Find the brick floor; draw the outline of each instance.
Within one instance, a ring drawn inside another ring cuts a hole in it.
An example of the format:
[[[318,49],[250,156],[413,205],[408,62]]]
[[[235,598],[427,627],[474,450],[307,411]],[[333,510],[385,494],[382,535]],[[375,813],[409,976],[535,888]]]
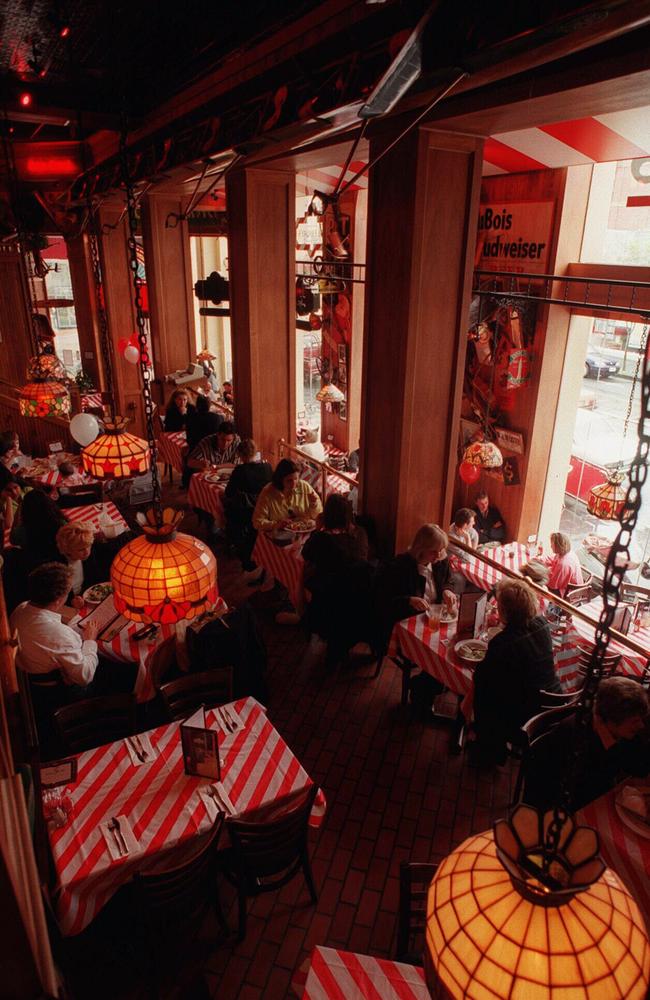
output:
[[[390,957],[394,951],[400,861],[411,858],[420,861],[438,860],[469,834],[486,828],[506,808],[516,769],[511,765],[490,773],[469,768],[465,758],[448,754],[449,724],[443,721],[415,722],[400,702],[401,674],[388,663],[377,680],[370,679],[374,666],[361,665],[332,673],[325,670],[321,650],[296,627],[279,627],[273,622],[279,596],[251,591],[241,580],[238,563],[217,548],[220,590],[231,606],[249,600],[257,612],[269,653],[269,717],[301,762],[326,793],[327,813],[321,828],[309,835],[319,902],[313,907],[301,877],[273,896],[264,896],[249,904],[249,935],[240,945],[234,937],[223,938],[215,928],[210,953],[204,965],[201,997],[276,1000],[295,996],[291,984],[317,943]],[[221,894],[231,927],[237,926],[234,894],[226,887]],[[113,985],[111,997],[134,996],[122,981],[123,991]],[[183,996],[171,988],[170,996]],[[191,516],[185,529],[193,527]]]

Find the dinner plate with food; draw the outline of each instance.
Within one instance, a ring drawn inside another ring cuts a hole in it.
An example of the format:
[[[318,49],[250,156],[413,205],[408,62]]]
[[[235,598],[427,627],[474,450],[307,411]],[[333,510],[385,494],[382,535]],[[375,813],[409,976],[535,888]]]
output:
[[[286,529],[298,534],[304,534],[312,532],[315,528],[315,521],[310,518],[293,518],[286,520],[285,525]]]
[[[650,787],[642,782],[634,784],[626,784],[617,791],[615,801],[617,813],[625,825],[642,837],[650,840]]]
[[[487,651],[487,643],[482,640],[474,639],[466,639],[460,641],[455,644],[454,649],[455,653],[463,660],[474,665],[483,660]]]
[[[453,622],[457,621],[458,615],[458,609],[451,609],[443,606],[441,611],[440,618],[440,624],[449,624]]]
[[[99,605],[109,596],[112,594],[112,586],[110,582],[98,583],[88,588],[83,592],[82,597],[87,604]]]
[[[206,482],[216,485],[223,486],[227,484],[232,474],[232,468],[222,470],[206,472],[204,477]]]

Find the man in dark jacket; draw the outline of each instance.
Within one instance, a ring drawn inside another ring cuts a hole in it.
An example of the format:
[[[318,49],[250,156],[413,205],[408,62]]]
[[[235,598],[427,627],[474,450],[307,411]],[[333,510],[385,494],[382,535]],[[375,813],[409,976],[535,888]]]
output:
[[[490,504],[488,493],[483,491],[477,495],[474,510],[476,515],[475,528],[479,536],[479,544],[485,544],[489,542],[504,542],[506,537],[505,523],[498,508]]]
[[[503,630],[491,639],[485,658],[476,667],[474,677],[474,706],[475,730],[479,741],[470,745],[473,762],[489,765],[504,762],[508,740],[516,739],[520,727],[541,710],[540,690],[561,691],[555,672],[551,636],[548,624],[537,612],[537,602],[531,589],[522,581],[502,578],[497,587],[497,601],[500,618],[504,625]]]
[[[586,732],[586,741],[572,792],[572,809],[578,809],[604,794],[626,776],[646,776],[650,771],[650,732],[648,726],[648,697],[641,684],[630,678],[616,676],[603,680],[598,688],[591,722]],[[525,766],[524,801],[546,811],[554,805],[569,767],[576,737],[576,714],[572,713],[539,739],[531,748]]]

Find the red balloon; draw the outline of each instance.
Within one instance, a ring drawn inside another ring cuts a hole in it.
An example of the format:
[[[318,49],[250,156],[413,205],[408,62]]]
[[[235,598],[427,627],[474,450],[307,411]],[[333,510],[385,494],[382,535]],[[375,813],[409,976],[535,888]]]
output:
[[[476,483],[480,477],[481,473],[481,468],[478,466],[468,462],[464,461],[459,465],[459,474],[462,481],[468,484]]]
[[[130,343],[129,338],[123,337],[118,339],[117,348],[120,355],[124,355],[123,354],[126,348]]]
[[[138,332],[136,330],[131,336],[128,341],[128,343],[138,348],[139,349],[140,344]]]

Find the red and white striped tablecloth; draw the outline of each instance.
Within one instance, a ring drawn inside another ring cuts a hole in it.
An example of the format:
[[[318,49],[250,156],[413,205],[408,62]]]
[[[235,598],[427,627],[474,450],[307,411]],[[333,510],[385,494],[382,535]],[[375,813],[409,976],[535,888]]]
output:
[[[584,807],[576,814],[576,820],[596,828],[600,838],[600,851],[608,866],[616,872],[634,897],[644,917],[648,931],[650,932],[650,825],[648,829],[649,837],[645,837],[633,830],[621,819],[616,808],[615,800],[617,790],[615,789]],[[634,784],[634,779],[630,779],[630,783]]]
[[[439,632],[431,631],[426,614],[412,616],[397,623],[392,632],[387,655],[393,658],[400,654],[443,684],[450,690],[463,697],[461,709],[466,719],[471,719],[473,708],[473,669],[460,660],[454,652],[456,625],[441,624]],[[563,690],[570,692],[577,689],[580,683],[577,666],[579,653],[574,635],[569,631],[561,635],[552,634],[554,663],[556,672]]]
[[[208,781],[185,775],[178,723],[171,723],[149,732],[156,755],[151,763],[135,767],[123,740],[78,755],[77,782],[68,788],[72,804],[72,815],[64,827],[49,832],[57,882],[55,905],[61,929],[68,936],[83,931],[122,884],[129,882],[136,871],[152,870],[160,863],[182,863],[186,850],[194,848],[196,837],[207,832],[211,824],[199,790]],[[245,726],[221,748],[223,785],[238,814],[278,801],[313,782],[268,719],[262,706],[251,697],[233,703]],[[127,816],[140,848],[138,853],[116,861],[111,858],[100,825],[114,816]],[[319,790],[312,812],[310,825],[319,826],[326,810],[323,793]],[[215,725],[213,712],[206,712],[208,725]]]
[[[608,648],[608,652],[620,654],[621,658],[616,673],[637,678],[644,676],[650,656],[650,630],[644,628],[630,634],[630,638],[647,649],[646,657],[630,649],[611,639]],[[580,643],[591,646],[595,641],[595,627],[574,616],[568,628],[562,644],[572,651],[573,659],[567,658],[567,669],[569,665],[575,666],[574,675],[577,679],[577,671],[578,647]],[[599,596],[583,606],[579,609],[597,620],[600,616],[602,608],[602,597]]]
[[[497,569],[484,563],[480,559],[470,556],[463,559],[451,554],[450,562],[454,570],[459,572],[474,585],[486,590],[492,590],[502,575]],[[513,542],[506,545],[486,550],[483,554],[507,569],[512,571],[519,572],[521,568],[528,560],[527,547],[519,542]]]
[[[217,527],[223,528],[225,524],[225,513],[223,503],[223,499],[225,491],[225,485],[220,485],[206,480],[204,473],[196,472],[191,476],[188,492],[188,502],[191,507],[195,507],[208,512],[214,517]]]
[[[471,718],[473,695],[473,670],[457,657],[453,649],[456,639],[456,624],[441,624],[439,630],[434,632],[429,626],[426,613],[412,616],[399,622],[394,626],[388,649],[388,656],[393,657],[400,654],[445,685],[448,689],[464,698],[461,708],[466,719]]]
[[[130,622],[110,641],[98,640],[98,652],[103,656],[121,662],[135,662],[138,666],[134,692],[139,703],[150,701],[157,696],[151,672],[154,655],[165,640],[176,634],[176,624],[161,624],[153,636],[138,640],[134,639],[134,634],[145,627],[140,623]],[[215,605],[215,611],[226,610],[227,606],[220,596]]]
[[[112,501],[107,501],[103,504],[93,504],[76,507],[67,508],[63,510],[64,516],[71,522],[79,521],[91,523],[96,530],[100,531],[100,518],[102,511],[102,505],[106,513],[114,522],[122,526],[124,530],[128,530],[128,525]]]
[[[89,409],[99,409],[103,407],[102,395],[100,391],[95,393],[87,393],[81,395],[81,401],[82,411],[85,411]]]
[[[158,455],[159,461],[170,465],[181,474],[183,472],[184,464],[184,457],[188,450],[185,431],[180,431],[176,432],[161,432],[157,439]]]
[[[313,951],[302,1000],[431,1000],[425,981],[423,968],[365,955],[318,946]]]
[[[327,494],[336,493],[343,495],[347,495],[352,488],[351,484],[346,480],[334,473],[328,473],[326,485]],[[316,491],[320,496],[322,493],[322,475],[319,469],[307,465],[302,471],[301,478],[309,483]]]
[[[309,535],[299,535],[294,543],[287,546],[281,546],[274,544],[268,533],[259,531],[252,555],[252,559],[257,565],[262,567],[272,576],[281,582],[288,591],[290,600],[297,612],[301,614],[304,603],[304,561],[301,554],[303,545]]]

